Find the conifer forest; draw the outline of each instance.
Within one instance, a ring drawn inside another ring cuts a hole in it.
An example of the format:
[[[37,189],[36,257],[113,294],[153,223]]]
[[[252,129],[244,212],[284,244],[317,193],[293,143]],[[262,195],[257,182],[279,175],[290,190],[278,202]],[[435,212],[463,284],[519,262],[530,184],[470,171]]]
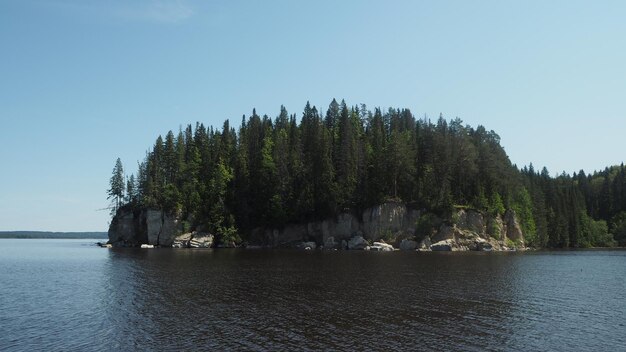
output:
[[[219,236],[244,240],[251,230],[258,227],[279,228],[287,224],[331,217],[345,211],[355,212],[388,201],[399,201],[443,219],[450,218],[456,208],[470,208],[495,215],[503,214],[509,208],[519,217],[528,246],[554,248],[626,245],[626,171],[623,164],[591,173],[582,170],[553,177],[545,167],[538,171],[532,164],[520,168],[510,162],[497,133],[482,126],[467,126],[458,118],[449,120],[440,115],[438,119],[418,118],[408,109],[369,110],[365,105],[352,106],[333,100],[324,112],[307,103],[301,114],[290,114],[282,105],[277,116],[259,115],[254,110],[250,116],[243,116],[239,127],[235,129],[227,119],[219,129],[199,123],[158,137],[135,173],[126,175],[120,159],[116,162],[108,191],[113,213],[121,209],[155,208],[178,214],[188,230],[202,228]]]

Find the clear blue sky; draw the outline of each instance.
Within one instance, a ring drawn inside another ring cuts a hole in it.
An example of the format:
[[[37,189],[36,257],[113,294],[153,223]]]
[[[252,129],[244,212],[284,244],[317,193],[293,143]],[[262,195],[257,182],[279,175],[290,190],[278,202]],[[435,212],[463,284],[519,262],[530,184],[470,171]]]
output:
[[[325,109],[334,96],[352,105],[410,108],[417,116],[460,118],[472,126],[481,124],[497,132],[513,163],[548,167],[551,173],[601,169],[626,160],[626,2],[620,1],[191,1],[1,0],[0,9],[0,230],[106,231],[109,219],[108,211],[95,211],[108,205],[106,192],[115,160],[120,156],[128,172],[132,172],[159,135],[197,121],[220,127],[227,117],[236,125],[256,107],[259,113],[277,116],[281,104],[300,115],[307,100]]]

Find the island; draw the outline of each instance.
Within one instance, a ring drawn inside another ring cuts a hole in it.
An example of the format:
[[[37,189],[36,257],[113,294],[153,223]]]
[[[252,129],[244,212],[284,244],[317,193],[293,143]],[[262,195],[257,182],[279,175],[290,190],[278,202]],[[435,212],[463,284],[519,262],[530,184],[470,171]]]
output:
[[[552,177],[546,168],[536,172],[532,164],[519,168],[511,163],[496,133],[481,126],[475,128],[464,124],[459,118],[448,120],[441,115],[435,122],[426,117],[418,119],[407,109],[370,110],[364,105],[352,106],[333,100],[323,113],[307,102],[302,115],[289,114],[282,105],[277,117],[244,115],[237,131],[227,119],[220,130],[200,123],[159,137],[136,172],[126,177],[121,159],[117,159],[110,181],[111,220],[108,243],[114,247],[156,246],[161,247],[285,247],[305,249],[434,250],[510,250],[530,248],[571,248],[606,247],[626,244],[626,171],[623,164],[589,174],[582,171]]]

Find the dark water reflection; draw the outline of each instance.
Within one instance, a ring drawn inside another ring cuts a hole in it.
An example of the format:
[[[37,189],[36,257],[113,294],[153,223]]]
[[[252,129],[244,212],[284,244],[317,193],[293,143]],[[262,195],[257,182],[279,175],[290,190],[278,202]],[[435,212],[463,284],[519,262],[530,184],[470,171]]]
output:
[[[606,251],[514,253],[432,253],[322,252],[219,250],[109,250],[80,247],[90,257],[37,261],[25,255],[4,258],[0,249],[0,264],[17,263],[10,266],[15,270],[56,263],[57,271],[38,278],[40,285],[18,288],[31,281],[3,273],[0,298],[9,318],[0,320],[0,328],[10,333],[0,337],[0,350],[434,350],[462,350],[466,351],[503,350],[563,351],[578,350],[626,350],[625,326],[626,318],[626,251]],[[50,300],[73,296],[77,301],[64,306]],[[15,299],[15,293],[34,290],[33,295]],[[58,292],[54,295],[36,294],[37,290]],[[67,286],[63,282],[84,282],[79,285]]]
[[[116,348],[198,349],[299,350],[337,349],[486,350],[572,350],[625,349],[626,343],[621,333],[626,310],[623,302],[625,257],[623,252],[585,252],[514,254],[492,253],[397,253],[336,252],[169,250],[137,251],[110,251],[112,264],[106,276],[111,278],[113,304],[107,311],[113,326],[122,328],[114,341]]]

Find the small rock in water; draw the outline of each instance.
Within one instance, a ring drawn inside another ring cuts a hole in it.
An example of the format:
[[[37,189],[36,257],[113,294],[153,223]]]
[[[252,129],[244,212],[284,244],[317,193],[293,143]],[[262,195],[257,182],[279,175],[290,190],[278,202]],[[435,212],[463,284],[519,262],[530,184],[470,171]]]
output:
[[[348,249],[353,250],[365,250],[368,245],[367,241],[361,236],[357,236],[352,237],[348,242],[347,245]]]

